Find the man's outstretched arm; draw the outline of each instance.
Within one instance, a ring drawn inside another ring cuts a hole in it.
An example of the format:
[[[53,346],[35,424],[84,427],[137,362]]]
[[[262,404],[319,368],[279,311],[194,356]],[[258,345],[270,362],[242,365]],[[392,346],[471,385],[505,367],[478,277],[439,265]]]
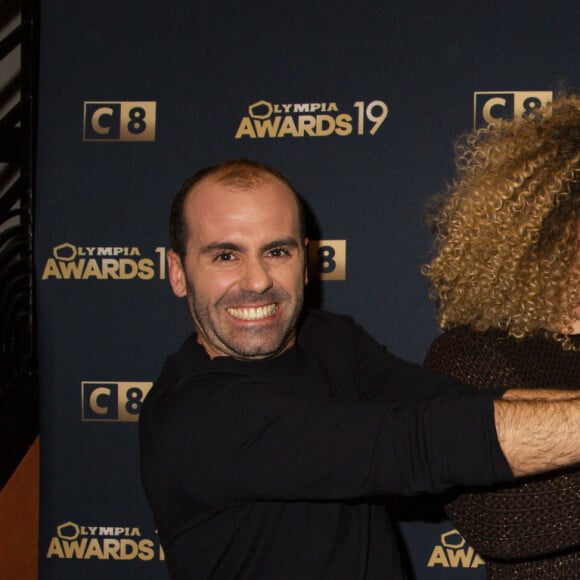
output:
[[[500,446],[515,476],[530,475],[580,463],[580,399],[577,392],[553,391],[544,391],[540,393],[532,391],[507,391],[502,400],[495,401],[495,424]],[[569,398],[573,392],[575,397]]]

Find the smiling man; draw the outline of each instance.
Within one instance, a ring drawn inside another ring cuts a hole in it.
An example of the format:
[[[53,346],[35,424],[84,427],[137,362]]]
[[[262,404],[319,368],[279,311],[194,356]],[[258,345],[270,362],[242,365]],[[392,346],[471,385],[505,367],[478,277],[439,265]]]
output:
[[[170,281],[175,294],[180,297],[186,296],[200,342],[211,357],[224,356],[245,359],[257,359],[279,355],[295,343],[296,325],[303,303],[303,290],[306,279],[304,230],[300,202],[291,187],[274,175],[244,172],[234,166],[228,171],[208,176],[195,184],[185,184],[185,190],[176,203],[183,204],[181,209],[174,210],[187,217],[187,241],[175,240],[178,251],[170,251],[168,257]]]
[[[168,361],[144,403],[140,417],[141,466],[144,489],[151,505],[171,576],[180,580],[379,580],[405,578],[395,534],[382,500],[385,496],[443,492],[453,486],[486,485],[580,461],[580,402],[567,394],[542,392],[543,402],[518,399],[538,398],[538,391],[477,391],[448,377],[434,375],[389,353],[349,317],[303,308],[303,287],[307,280],[305,258],[306,242],[303,211],[299,198],[286,178],[271,167],[245,159],[205,169],[186,181],[174,200],[171,213],[171,250],[168,254],[170,283],[177,297],[186,297],[195,332]]]

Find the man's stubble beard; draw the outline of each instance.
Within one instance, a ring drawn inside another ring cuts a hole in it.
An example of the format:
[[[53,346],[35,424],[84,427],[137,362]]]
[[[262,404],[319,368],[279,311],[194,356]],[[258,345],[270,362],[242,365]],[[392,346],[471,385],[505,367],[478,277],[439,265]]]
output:
[[[285,351],[287,347],[294,339],[298,322],[304,303],[304,291],[300,292],[293,304],[289,295],[286,291],[279,289],[274,289],[262,294],[256,294],[247,292],[238,294],[233,301],[231,296],[223,296],[211,309],[207,300],[197,304],[193,285],[187,279],[187,299],[189,310],[197,330],[212,346],[226,356],[242,360],[249,360],[275,357]],[[277,330],[277,338],[272,340],[250,341],[251,345],[244,349],[244,340],[237,339],[227,329],[227,324],[219,325],[219,316],[215,322],[212,313],[216,315],[226,307],[239,305],[250,306],[254,303],[264,303],[265,299],[269,303],[283,303],[287,310],[290,306],[293,310],[290,318],[281,320],[274,330],[257,327],[243,331],[244,335],[260,334]]]

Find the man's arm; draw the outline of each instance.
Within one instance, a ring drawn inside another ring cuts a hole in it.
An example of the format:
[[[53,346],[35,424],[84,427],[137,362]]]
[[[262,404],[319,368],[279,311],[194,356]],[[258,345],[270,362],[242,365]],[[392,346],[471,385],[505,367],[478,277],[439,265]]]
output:
[[[575,391],[576,398],[570,398],[571,391],[528,391],[508,391],[502,399],[494,402],[496,429],[500,446],[515,476],[530,475],[580,463],[580,399]]]
[[[574,399],[580,398],[580,393],[576,390],[548,389],[513,389],[513,388],[506,391],[502,396],[502,400],[509,400],[546,401],[550,401]]]

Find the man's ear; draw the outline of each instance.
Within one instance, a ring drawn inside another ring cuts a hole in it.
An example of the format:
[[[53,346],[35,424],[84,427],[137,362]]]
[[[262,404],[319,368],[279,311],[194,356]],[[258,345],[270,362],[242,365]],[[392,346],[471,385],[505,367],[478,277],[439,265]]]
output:
[[[167,261],[169,276],[169,280],[174,294],[178,297],[184,297],[187,293],[187,287],[185,274],[181,259],[173,250],[168,250],[167,255]]]
[[[304,254],[305,258],[304,271],[304,284],[307,285],[308,283],[308,267],[309,257],[308,248],[309,240],[306,236],[304,239]]]

